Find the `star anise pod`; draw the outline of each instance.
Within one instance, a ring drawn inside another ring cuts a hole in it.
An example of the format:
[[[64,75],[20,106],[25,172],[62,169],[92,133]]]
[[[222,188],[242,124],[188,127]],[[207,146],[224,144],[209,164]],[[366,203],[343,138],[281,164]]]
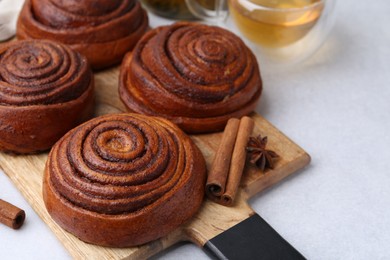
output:
[[[279,157],[279,155],[275,152],[271,150],[267,150],[266,147],[268,139],[266,136],[262,138],[260,134],[256,137],[250,137],[249,142],[248,140],[248,145],[246,148],[250,156],[250,163],[254,164],[262,171],[263,171],[268,168],[273,169],[274,167],[275,162]]]

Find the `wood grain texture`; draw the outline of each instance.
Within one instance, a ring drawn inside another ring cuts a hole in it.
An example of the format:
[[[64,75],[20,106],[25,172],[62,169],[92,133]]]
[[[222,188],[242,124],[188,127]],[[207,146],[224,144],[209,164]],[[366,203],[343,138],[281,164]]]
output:
[[[188,240],[202,246],[210,239],[243,220],[252,215],[253,211],[247,203],[248,198],[283,179],[309,163],[310,159],[308,154],[258,114],[251,115],[255,122],[254,135],[260,134],[268,136],[268,148],[278,153],[281,157],[276,164],[275,169],[262,173],[252,166],[246,166],[240,188],[234,206],[230,207],[221,206],[206,199],[201,209],[193,219],[167,236],[163,238],[139,247],[122,249],[114,248],[106,248],[85,243],[63,230],[54,222],[46,211],[42,197],[42,184],[43,172],[47,156],[47,153],[36,155],[20,156],[0,153],[0,164],[2,168],[38,214],[54,233],[75,259],[138,259],[148,257],[182,240]],[[95,74],[96,84],[96,115],[126,111],[119,99],[117,89],[118,75],[118,68],[105,71]],[[201,150],[206,160],[208,169],[212,162],[214,154],[219,144],[221,133],[203,135],[196,135],[191,137]]]

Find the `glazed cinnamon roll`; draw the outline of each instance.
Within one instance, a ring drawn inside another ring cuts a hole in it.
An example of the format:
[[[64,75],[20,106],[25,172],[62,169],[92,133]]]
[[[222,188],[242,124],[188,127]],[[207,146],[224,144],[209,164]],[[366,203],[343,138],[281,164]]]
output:
[[[192,133],[199,133],[219,131],[223,129],[228,119],[232,117],[239,117],[249,114],[254,109],[262,91],[262,83],[258,65],[254,55],[239,38],[232,33],[221,28],[194,23],[179,22],[173,25],[157,28],[145,34],[133,51],[125,57],[121,67],[119,92],[122,100],[129,110],[139,113],[156,116],[162,116],[174,122],[187,132]]]
[[[70,131],[53,146],[46,164],[43,187],[43,196],[48,212],[61,227],[84,241],[102,246],[125,247],[139,245],[166,235],[191,217],[199,208],[203,198],[206,169],[204,159],[199,150],[188,136],[183,133],[177,126],[164,119],[134,114],[120,114],[116,115],[108,115],[93,119]]]
[[[71,46],[74,49],[85,55],[94,69],[98,69],[105,68],[118,63],[122,60],[124,54],[133,48],[136,43],[144,33],[148,26],[148,20],[146,12],[142,9],[138,1],[132,0],[97,0],[93,1],[83,0],[26,0],[18,20],[17,31],[17,37],[20,39],[47,39],[59,41]]]
[[[91,117],[93,113],[93,90],[94,82],[91,70],[85,57],[74,51],[64,45],[49,41],[28,40],[15,42],[0,46],[0,150],[18,153],[32,153],[47,150],[63,135],[72,128]]]

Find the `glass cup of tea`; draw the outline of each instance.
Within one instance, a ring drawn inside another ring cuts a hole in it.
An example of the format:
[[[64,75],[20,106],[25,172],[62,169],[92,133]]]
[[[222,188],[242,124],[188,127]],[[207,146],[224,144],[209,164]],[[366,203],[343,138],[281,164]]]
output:
[[[253,48],[261,61],[272,65],[283,66],[290,66],[298,63],[306,59],[318,49],[325,40],[334,22],[335,14],[334,10],[335,4],[335,0],[216,0],[214,12],[210,12],[192,0],[185,0],[189,10],[195,15],[203,20],[207,21],[231,28],[231,21],[238,30],[238,34],[241,34],[249,46]],[[227,16],[223,9],[227,4],[229,11],[230,19],[225,19]]]

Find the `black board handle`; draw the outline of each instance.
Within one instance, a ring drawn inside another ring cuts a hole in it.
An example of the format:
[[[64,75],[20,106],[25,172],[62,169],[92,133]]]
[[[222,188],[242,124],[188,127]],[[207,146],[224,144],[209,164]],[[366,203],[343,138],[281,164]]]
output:
[[[216,259],[243,260],[254,260],[252,259],[271,260],[301,260],[306,258],[294,248],[283,238],[262,218],[257,213],[248,218],[206,242],[204,249],[211,257]]]

